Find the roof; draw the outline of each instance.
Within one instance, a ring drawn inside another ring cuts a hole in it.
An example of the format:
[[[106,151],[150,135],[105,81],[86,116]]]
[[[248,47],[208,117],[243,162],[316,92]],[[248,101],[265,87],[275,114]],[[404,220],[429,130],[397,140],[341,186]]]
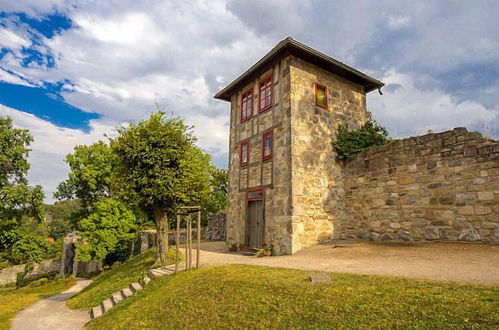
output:
[[[303,44],[289,37],[280,42],[268,53],[261,59],[231,83],[216,94],[213,98],[229,101],[231,96],[238,90],[268,69],[278,60],[288,55],[294,55],[325,70],[351,81],[362,85],[367,93],[373,90],[381,88],[385,84],[380,81],[373,78],[318,51]]]

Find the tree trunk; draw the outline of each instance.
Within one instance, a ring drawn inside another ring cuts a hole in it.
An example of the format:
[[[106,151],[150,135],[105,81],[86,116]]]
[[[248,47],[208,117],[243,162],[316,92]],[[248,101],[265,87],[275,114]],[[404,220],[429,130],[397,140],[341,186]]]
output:
[[[153,208],[156,227],[156,245],[155,266],[166,266],[168,261],[167,262],[168,242],[168,219],[166,213],[162,209],[158,207]]]

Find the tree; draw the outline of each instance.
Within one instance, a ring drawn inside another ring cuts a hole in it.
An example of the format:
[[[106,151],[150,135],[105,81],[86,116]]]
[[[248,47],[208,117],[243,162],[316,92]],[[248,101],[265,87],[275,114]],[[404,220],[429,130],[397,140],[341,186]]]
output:
[[[78,226],[80,235],[84,238],[84,242],[77,244],[78,253],[77,257],[79,261],[102,260],[110,253],[114,252],[120,243],[129,239],[136,227],[136,219],[134,213],[127,208],[123,203],[111,198],[102,198],[93,203],[92,211],[89,216],[79,221]]]
[[[388,143],[389,139],[387,130],[372,119],[371,115],[368,111],[368,121],[358,129],[350,132],[347,125],[340,125],[338,129],[338,133],[335,140],[332,143],[337,155],[337,160],[347,161],[353,159],[357,153],[374,146],[379,146]]]
[[[57,239],[62,237],[71,232],[76,226],[79,219],[78,217],[82,212],[81,202],[77,199],[67,199],[62,201],[57,201],[51,205],[45,204],[44,207],[48,224],[49,232],[50,237]]]
[[[210,157],[194,145],[195,139],[190,128],[179,118],[166,119],[163,112],[156,112],[147,120],[131,124],[126,128],[118,129],[119,136],[111,141],[111,146],[117,157],[115,176],[113,180],[117,192],[121,198],[153,214],[157,231],[157,241],[156,264],[165,265],[168,246],[168,215],[173,214],[178,206],[185,205],[199,204],[205,198],[209,191],[209,171],[211,166]]]
[[[41,186],[29,187],[26,175],[30,167],[27,160],[30,149],[27,147],[32,143],[33,139],[28,130],[15,128],[13,127],[11,118],[7,117],[0,117],[0,221],[5,221],[13,219],[20,219],[26,215],[36,217],[40,222],[43,218],[43,212],[42,205],[44,196],[43,191]]]
[[[76,198],[80,200],[83,208],[89,209],[95,201],[102,197],[110,197],[111,173],[113,169],[114,155],[109,145],[102,141],[100,141],[88,146],[84,145],[76,146],[73,153],[66,156],[66,161],[69,165],[71,170],[69,174],[69,178],[58,185],[56,193],[54,193],[54,197],[60,200]]]
[[[207,197],[202,204],[204,210],[208,213],[216,213],[226,209],[227,205],[228,179],[227,170],[221,169],[214,166],[210,169],[210,192]]]

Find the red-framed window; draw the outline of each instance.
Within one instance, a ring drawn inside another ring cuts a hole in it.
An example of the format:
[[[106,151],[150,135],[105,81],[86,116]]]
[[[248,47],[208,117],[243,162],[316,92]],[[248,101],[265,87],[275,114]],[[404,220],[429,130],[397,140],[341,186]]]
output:
[[[272,83],[272,75],[271,75],[260,81],[259,86],[259,112],[264,111],[272,107],[273,92]]]
[[[272,158],[273,150],[273,133],[272,131],[268,131],[262,135],[262,159],[265,160]]]
[[[242,142],[240,145],[240,164],[241,166],[245,166],[248,165],[249,161],[249,143],[247,142]]]
[[[241,122],[243,122],[252,118],[253,108],[253,104],[252,89],[249,90],[242,94],[241,99]]]
[[[246,200],[262,200],[264,196],[263,190],[261,189],[254,189],[246,192]]]
[[[328,105],[327,88],[327,87],[318,83],[315,83],[315,105],[325,109],[327,109]]]

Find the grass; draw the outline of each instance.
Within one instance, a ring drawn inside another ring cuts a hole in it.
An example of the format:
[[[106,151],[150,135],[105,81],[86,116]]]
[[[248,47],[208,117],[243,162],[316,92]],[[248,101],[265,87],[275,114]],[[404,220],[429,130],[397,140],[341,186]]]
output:
[[[74,278],[65,278],[63,279],[51,280],[38,287],[28,286],[19,289],[11,288],[5,288],[0,290],[0,330],[5,330],[10,329],[12,320],[17,312],[35,302],[63,291],[71,287],[76,283]]]
[[[147,272],[154,263],[154,249],[150,249],[144,253],[136,256],[124,263],[108,271],[99,274],[92,278],[93,282],[75,296],[68,300],[67,306],[73,309],[89,309],[99,304],[104,300],[110,297],[113,293],[146,276]],[[170,261],[174,262],[174,252],[171,248],[168,256]]]
[[[241,265],[229,265],[182,272],[176,275],[152,281],[144,290],[124,301],[104,316],[89,323],[87,329],[203,329],[207,328],[256,329],[277,329],[394,328],[402,329],[411,328],[480,328],[499,329],[499,288],[495,287],[366,275],[332,274],[332,282],[308,283],[306,279],[310,272],[284,269]]]

